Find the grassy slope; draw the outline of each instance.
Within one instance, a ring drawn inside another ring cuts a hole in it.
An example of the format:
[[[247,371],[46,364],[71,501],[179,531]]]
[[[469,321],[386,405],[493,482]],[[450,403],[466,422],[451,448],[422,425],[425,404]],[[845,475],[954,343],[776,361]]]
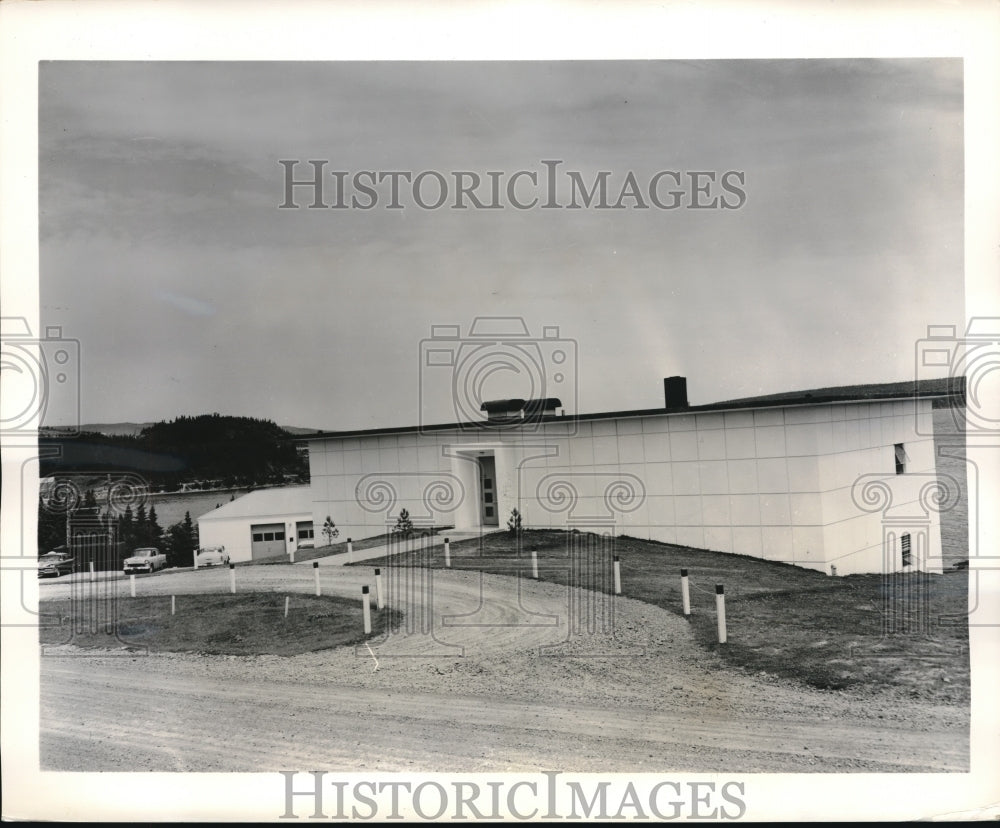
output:
[[[623,537],[615,540],[614,551],[621,559],[623,594],[681,615],[680,568],[688,568],[691,587],[692,625],[696,640],[731,664],[754,671],[764,671],[825,689],[851,688],[854,692],[890,692],[948,703],[966,703],[969,698],[969,660],[967,623],[967,572],[952,572],[939,576],[908,576],[889,582],[879,574],[837,578],[786,564]],[[524,531],[519,555],[515,539],[504,531],[452,545],[452,567],[531,577],[530,548],[538,548],[540,579],[605,591],[611,591],[610,561],[601,557],[570,552],[570,541],[586,538],[556,531]],[[729,642],[721,647],[716,638],[715,585],[725,585]],[[433,567],[444,567],[441,547],[418,554]],[[576,566],[570,566],[570,554],[578,554]],[[400,566],[414,558],[400,555]]]

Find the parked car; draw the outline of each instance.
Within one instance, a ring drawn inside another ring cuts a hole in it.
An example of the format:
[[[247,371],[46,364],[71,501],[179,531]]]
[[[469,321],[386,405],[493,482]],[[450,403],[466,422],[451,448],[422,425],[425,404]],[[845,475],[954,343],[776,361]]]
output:
[[[225,546],[212,546],[199,549],[197,555],[197,567],[220,565],[228,565],[230,561],[229,555],[225,550]]]
[[[57,576],[66,573],[72,573],[74,569],[74,560],[70,554],[66,552],[52,551],[38,557],[38,577]]]
[[[131,557],[125,559],[123,566],[124,572],[128,574],[138,572],[144,572],[151,573],[166,566],[166,555],[153,547],[137,548]]]

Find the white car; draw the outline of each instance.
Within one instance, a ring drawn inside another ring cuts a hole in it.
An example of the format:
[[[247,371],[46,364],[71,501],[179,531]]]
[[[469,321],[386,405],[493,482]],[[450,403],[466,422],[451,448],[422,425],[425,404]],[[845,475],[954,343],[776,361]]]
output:
[[[125,574],[140,572],[151,573],[166,566],[166,555],[153,547],[137,548],[131,557],[124,560],[123,567]]]
[[[74,566],[74,560],[68,553],[60,551],[52,551],[39,557],[38,562],[38,577],[52,576],[57,577],[64,573],[69,574],[73,572]]]
[[[230,561],[229,555],[225,550],[225,546],[214,546],[212,547],[205,547],[198,550],[196,562],[197,567],[220,565],[228,565]]]

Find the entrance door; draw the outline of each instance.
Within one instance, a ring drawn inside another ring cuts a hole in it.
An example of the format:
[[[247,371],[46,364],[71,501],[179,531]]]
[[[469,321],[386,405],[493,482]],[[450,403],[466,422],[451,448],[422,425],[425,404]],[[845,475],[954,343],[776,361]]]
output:
[[[499,526],[499,519],[496,500],[496,487],[495,458],[491,456],[479,457],[481,505],[481,523],[485,526]]]

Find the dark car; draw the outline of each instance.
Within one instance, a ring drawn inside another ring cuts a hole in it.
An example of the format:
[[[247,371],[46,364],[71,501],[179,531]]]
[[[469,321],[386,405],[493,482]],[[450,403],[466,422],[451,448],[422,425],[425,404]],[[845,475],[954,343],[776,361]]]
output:
[[[65,552],[52,551],[39,557],[38,562],[38,577],[57,576],[66,573],[72,573],[74,570],[74,560],[70,554]]]

